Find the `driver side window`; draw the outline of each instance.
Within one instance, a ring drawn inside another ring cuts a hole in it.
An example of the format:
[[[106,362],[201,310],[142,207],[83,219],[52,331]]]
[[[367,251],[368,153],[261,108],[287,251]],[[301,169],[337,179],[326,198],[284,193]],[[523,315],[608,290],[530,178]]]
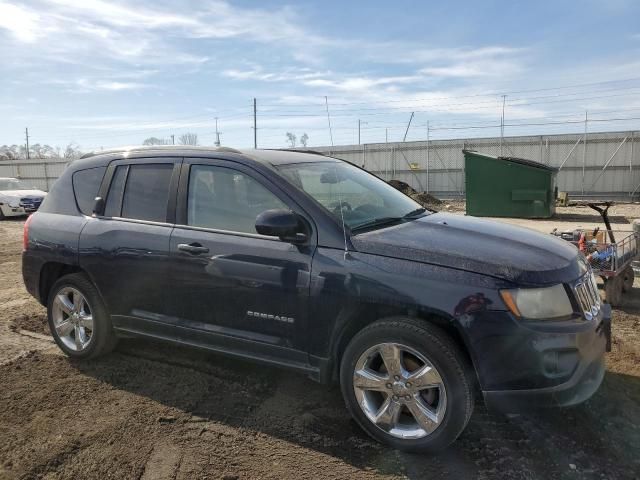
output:
[[[257,216],[266,210],[275,209],[288,209],[286,205],[265,187],[248,175],[230,168],[206,165],[191,165],[189,179],[187,213],[187,224],[193,226],[247,233],[255,233],[255,221]]]

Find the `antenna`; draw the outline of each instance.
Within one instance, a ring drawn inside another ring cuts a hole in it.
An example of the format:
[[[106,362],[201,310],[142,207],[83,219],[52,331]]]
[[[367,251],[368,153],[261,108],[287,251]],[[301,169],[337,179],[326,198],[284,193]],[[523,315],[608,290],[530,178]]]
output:
[[[330,115],[329,111],[328,98],[329,97],[325,96],[325,101],[329,130],[331,143],[332,147],[334,145],[333,140],[331,122]]]
[[[221,144],[220,139],[220,133],[218,129],[218,117],[215,117],[216,134],[216,138],[215,145],[219,148]]]

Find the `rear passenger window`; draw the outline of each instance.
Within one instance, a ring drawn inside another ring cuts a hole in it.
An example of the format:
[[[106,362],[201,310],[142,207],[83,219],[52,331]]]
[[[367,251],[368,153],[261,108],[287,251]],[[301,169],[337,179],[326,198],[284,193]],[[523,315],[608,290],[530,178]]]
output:
[[[103,177],[107,167],[97,167],[78,171],[73,174],[72,180],[75,197],[78,207],[83,214],[88,215],[92,215],[96,197]]]
[[[173,164],[144,164],[140,165],[130,165],[122,203],[122,217],[127,218],[160,222],[166,222],[167,207],[169,192],[169,187],[173,169]]]

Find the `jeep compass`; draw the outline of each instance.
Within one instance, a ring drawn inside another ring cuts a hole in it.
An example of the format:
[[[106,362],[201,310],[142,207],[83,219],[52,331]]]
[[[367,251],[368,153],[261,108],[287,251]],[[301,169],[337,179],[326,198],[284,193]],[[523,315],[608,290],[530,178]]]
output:
[[[113,350],[119,336],[137,336],[173,342],[301,372],[320,382],[339,382],[347,408],[364,431],[377,440],[402,450],[434,451],[449,445],[463,431],[472,413],[475,392],[480,392],[487,406],[509,412],[541,406],[567,406],[584,401],[597,390],[604,376],[604,356],[610,337],[610,308],[602,303],[594,277],[582,255],[571,243],[526,229],[464,216],[430,212],[374,175],[350,163],[310,152],[186,147],[144,147],[101,152],[73,162],[53,186],[39,210],[26,221],[24,232],[23,275],[27,290],[48,308],[48,322],[56,343],[68,356],[78,359],[93,358]]]

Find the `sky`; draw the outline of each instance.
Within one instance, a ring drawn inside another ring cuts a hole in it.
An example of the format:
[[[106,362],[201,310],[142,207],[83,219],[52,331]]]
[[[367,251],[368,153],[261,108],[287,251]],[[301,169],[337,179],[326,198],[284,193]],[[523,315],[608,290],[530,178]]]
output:
[[[223,146],[253,147],[253,101],[255,97],[258,147],[287,147],[286,132],[308,136],[308,146],[344,145],[362,143],[413,140],[499,136],[504,106],[504,135],[583,132],[586,111],[589,131],[639,129],[640,117],[640,2],[632,0],[534,1],[306,1],[164,1],[54,0],[0,1],[0,144],[22,144],[28,126],[31,142],[63,147],[72,142],[87,150],[142,143],[147,137],[169,138],[193,131],[203,145],[215,143],[216,117]]]

